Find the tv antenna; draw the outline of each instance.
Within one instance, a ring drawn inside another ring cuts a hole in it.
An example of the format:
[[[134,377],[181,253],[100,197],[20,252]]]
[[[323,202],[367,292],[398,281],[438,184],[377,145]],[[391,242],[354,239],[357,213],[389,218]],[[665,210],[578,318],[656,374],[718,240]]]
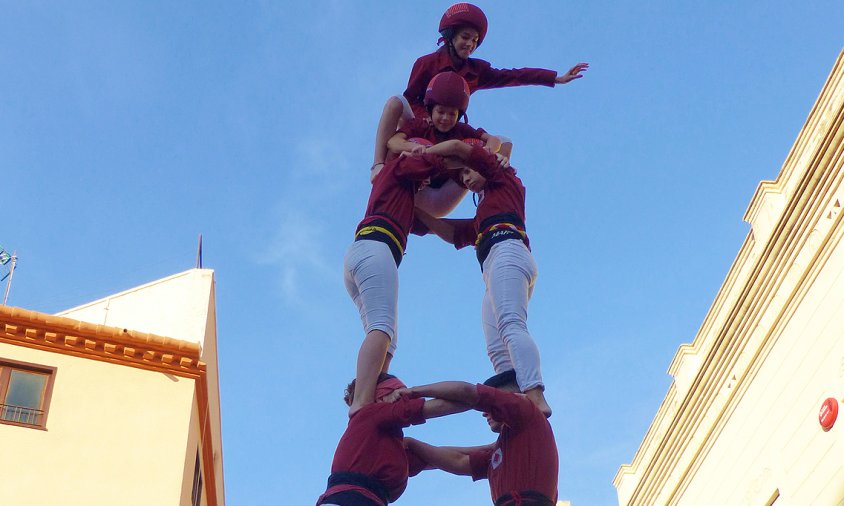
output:
[[[0,248],[0,266],[6,266],[6,273],[0,278],[0,282],[8,279],[4,293],[3,304],[5,306],[7,302],[14,273],[16,267],[17,259],[16,251],[9,254],[1,245]]]
[[[197,251],[196,264],[196,268],[201,270],[202,266],[202,234],[199,234]]]

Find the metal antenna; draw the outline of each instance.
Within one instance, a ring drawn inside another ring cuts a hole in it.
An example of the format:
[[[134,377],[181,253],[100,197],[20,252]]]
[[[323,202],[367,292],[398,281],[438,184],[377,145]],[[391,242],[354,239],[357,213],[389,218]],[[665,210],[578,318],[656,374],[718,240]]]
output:
[[[202,267],[202,234],[199,234],[198,245],[196,263],[196,268],[201,269]]]
[[[5,265],[10,263],[9,271],[4,277],[0,278],[0,282],[8,278],[7,286],[6,286],[3,299],[3,305],[5,306],[7,302],[9,294],[14,271],[15,271],[17,259],[16,251],[11,254],[11,255],[0,246],[0,265]]]

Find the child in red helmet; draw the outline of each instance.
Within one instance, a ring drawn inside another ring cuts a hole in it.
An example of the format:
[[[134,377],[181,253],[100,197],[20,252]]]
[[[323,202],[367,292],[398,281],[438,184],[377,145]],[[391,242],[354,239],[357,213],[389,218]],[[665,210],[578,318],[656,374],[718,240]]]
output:
[[[405,490],[409,474],[417,474],[425,464],[404,450],[402,428],[423,423],[427,419],[465,411],[469,407],[450,401],[403,398],[392,398],[390,403],[381,402],[369,404],[349,417],[348,425],[336,448],[326,492],[317,500],[317,505],[358,506],[384,506],[388,503],[396,501]],[[397,377],[387,374],[380,374],[377,385],[376,398],[381,400],[397,389],[407,388]],[[347,405],[351,405],[355,397],[355,380],[347,387],[344,399]]]
[[[441,18],[439,29],[443,46],[433,53],[420,57],[413,66],[406,90],[401,97],[397,96],[391,97],[385,105],[376,133],[374,161],[371,171],[371,180],[378,173],[387,156],[387,143],[400,123],[415,117],[424,117],[424,94],[428,83],[437,74],[448,71],[458,72],[467,82],[470,94],[479,89],[487,89],[526,85],[556,86],[583,77],[582,72],[588,69],[588,63],[579,63],[559,77],[555,71],[535,68],[507,69],[494,69],[487,61],[469,57],[483,41],[487,32],[487,19],[482,10],[473,4],[457,3],[448,8]],[[435,213],[441,217],[446,213]]]
[[[424,138],[434,144],[453,139],[459,140],[470,139],[480,140],[490,152],[497,152],[501,146],[500,139],[481,130],[477,130],[459,120],[465,116],[470,94],[468,84],[458,73],[449,71],[438,74],[432,78],[425,91],[423,102],[425,108],[425,119],[415,117],[404,123],[388,142],[390,152],[421,151],[422,147],[408,142],[412,138]],[[466,191],[443,173],[441,177],[433,179],[428,187],[418,193],[415,202],[415,206],[437,216],[442,216],[451,211],[465,195]],[[502,156],[501,163],[507,163]]]
[[[482,308],[482,320],[488,355],[497,374],[515,368],[519,387],[547,417],[551,415],[551,409],[544,397],[544,385],[541,374],[539,350],[527,327],[528,305],[537,275],[537,268],[529,247],[529,239],[525,230],[525,188],[511,167],[502,170],[493,156],[480,146],[471,146],[466,142],[451,140],[426,148],[426,153],[459,158],[462,162],[453,176],[464,186],[480,196],[474,219],[438,219],[417,208],[416,217],[434,233],[457,248],[474,245],[486,287]]]

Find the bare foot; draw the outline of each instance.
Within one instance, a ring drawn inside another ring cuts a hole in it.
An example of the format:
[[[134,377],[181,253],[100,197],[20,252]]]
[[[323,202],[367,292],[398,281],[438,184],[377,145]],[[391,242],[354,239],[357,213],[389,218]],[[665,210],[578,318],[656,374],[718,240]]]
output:
[[[547,402],[544,396],[544,391],[542,387],[537,387],[532,389],[525,392],[525,394],[537,407],[547,418],[551,416],[552,410],[550,406]]]

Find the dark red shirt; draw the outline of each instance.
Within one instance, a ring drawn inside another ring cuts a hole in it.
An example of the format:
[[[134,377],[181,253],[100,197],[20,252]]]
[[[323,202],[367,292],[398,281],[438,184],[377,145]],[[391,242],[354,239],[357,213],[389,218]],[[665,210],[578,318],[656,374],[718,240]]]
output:
[[[391,502],[396,500],[405,490],[409,474],[408,461],[403,444],[403,435],[402,428],[426,422],[423,413],[424,399],[402,398],[393,403],[374,403],[365,406],[351,416],[348,426],[337,446],[331,468],[331,472],[351,472],[363,474],[378,480],[386,490]]]
[[[434,144],[453,139],[460,140],[471,138],[481,139],[481,136],[486,132],[482,129],[476,129],[465,123],[458,122],[452,129],[447,132],[441,132],[429,122],[419,116],[403,123],[398,132],[405,134],[408,139],[417,137],[426,139]]]
[[[489,62],[469,57],[465,62],[455,62],[450,55],[446,46],[442,46],[435,52],[418,58],[414,64],[409,79],[407,88],[404,93],[417,117],[425,117],[426,113],[423,101],[427,86],[432,78],[439,73],[449,71],[454,71],[463,77],[467,82],[471,93],[479,89],[488,89],[527,85],[537,85],[554,86],[557,73],[551,70],[535,68],[501,69],[492,68]]]
[[[467,164],[487,179],[486,184],[479,196],[475,219],[456,219],[446,220],[455,227],[453,244],[458,249],[474,244],[481,229],[481,224],[488,225],[487,219],[496,216],[506,214],[513,215],[518,218],[523,226],[525,222],[525,188],[513,168],[501,169],[497,168],[497,158],[478,146],[474,146]],[[529,239],[525,236],[523,240],[529,246]]]
[[[415,195],[419,188],[420,182],[427,178],[436,176],[442,169],[442,158],[434,155],[419,155],[421,156],[400,157],[386,163],[373,183],[364,218],[358,225],[358,229],[377,220],[384,220],[390,224],[391,232],[396,235],[401,244],[402,249],[406,247],[407,235],[414,221],[414,201]]]
[[[505,423],[493,448],[469,454],[473,481],[488,478],[493,501],[506,494],[531,490],[543,494],[556,503],[558,474],[558,456],[554,434],[548,421],[541,411],[526,397],[478,384],[477,388],[480,399],[474,409],[488,413],[496,420]]]
[[[468,124],[458,122],[452,129],[447,132],[441,132],[435,127],[423,118],[417,117],[404,123],[398,132],[406,134],[407,140],[416,137],[423,138],[435,144],[449,140],[463,140],[468,138],[481,139],[481,136],[486,132],[482,129],[475,129]],[[431,180],[430,186],[437,189],[448,179],[448,175],[444,171]]]

